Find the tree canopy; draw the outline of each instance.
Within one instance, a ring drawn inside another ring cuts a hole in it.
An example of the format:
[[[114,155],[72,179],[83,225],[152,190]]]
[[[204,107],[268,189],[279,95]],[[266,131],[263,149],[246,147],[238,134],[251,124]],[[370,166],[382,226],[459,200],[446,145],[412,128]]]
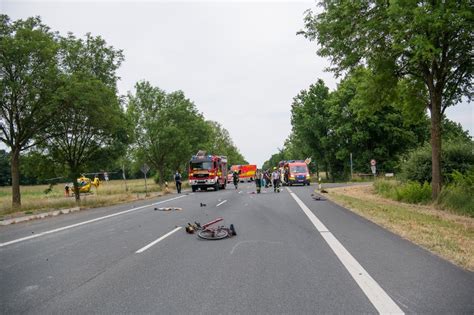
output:
[[[202,114],[198,112],[194,103],[187,99],[182,91],[167,93],[157,87],[153,87],[148,81],[142,81],[135,84],[135,94],[129,93],[128,98],[128,115],[135,129],[136,144],[134,149],[138,158],[154,167],[158,172],[159,182],[163,183],[175,170],[184,170],[191,155],[195,153],[210,141],[210,126],[206,123]]]
[[[59,109],[53,101],[55,93],[58,87],[58,80],[57,53],[59,46],[57,42],[57,36],[46,25],[42,24],[40,18],[29,18],[25,20],[11,21],[7,15],[0,15],[0,140],[8,146],[11,152],[12,206],[21,207],[20,182],[20,152],[29,148],[44,140],[44,132]]]
[[[400,0],[387,2],[359,0],[342,0],[337,2],[327,0],[319,2],[324,12],[317,14],[308,9],[305,19],[305,29],[299,33],[311,40],[316,40],[320,46],[317,54],[330,58],[332,65],[331,70],[339,74],[363,65],[370,69],[376,78],[374,87],[382,96],[384,91],[396,88],[401,79],[413,92],[415,87],[424,87],[417,92],[423,101],[411,105],[429,109],[431,116],[432,177],[433,198],[437,197],[441,188],[441,170],[440,166],[441,148],[441,121],[446,108],[456,104],[464,97],[471,101],[473,90],[472,84],[473,72],[473,16],[472,3],[466,0],[458,1],[424,1]]]

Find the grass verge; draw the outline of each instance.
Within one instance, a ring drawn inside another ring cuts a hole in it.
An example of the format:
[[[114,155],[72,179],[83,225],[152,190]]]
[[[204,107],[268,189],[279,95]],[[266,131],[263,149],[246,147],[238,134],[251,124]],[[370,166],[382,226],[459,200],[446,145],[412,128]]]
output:
[[[11,207],[11,187],[0,187],[0,220],[26,215],[76,207],[77,205],[73,196],[68,197],[64,196],[64,184],[58,184],[51,187],[53,189],[47,194],[44,192],[50,187],[47,185],[25,186],[21,186],[22,206],[20,211]],[[176,191],[174,183],[170,184],[168,190],[162,191],[161,187],[152,181],[148,181],[147,186],[148,196],[145,196],[145,186],[143,180],[128,180],[126,187],[124,182],[120,180],[114,180],[106,183],[102,183],[98,189],[92,188],[90,194],[81,194],[80,208],[93,208],[112,205],[141,199],[154,197]],[[187,183],[183,183],[183,189],[188,187]]]
[[[393,232],[470,271],[474,271],[474,218],[458,215],[437,209],[430,205],[419,205],[407,204],[387,199],[375,194],[373,187],[369,186],[358,186],[335,188],[328,189],[328,198],[379,225]]]

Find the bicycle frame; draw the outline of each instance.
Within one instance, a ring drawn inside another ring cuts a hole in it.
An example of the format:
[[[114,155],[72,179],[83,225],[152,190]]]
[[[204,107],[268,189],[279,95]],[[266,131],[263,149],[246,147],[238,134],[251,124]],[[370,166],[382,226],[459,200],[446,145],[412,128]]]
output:
[[[217,223],[224,220],[223,219],[222,217],[219,217],[214,220],[202,225],[203,226],[201,226],[203,230],[211,230],[213,229],[208,227],[210,226]]]

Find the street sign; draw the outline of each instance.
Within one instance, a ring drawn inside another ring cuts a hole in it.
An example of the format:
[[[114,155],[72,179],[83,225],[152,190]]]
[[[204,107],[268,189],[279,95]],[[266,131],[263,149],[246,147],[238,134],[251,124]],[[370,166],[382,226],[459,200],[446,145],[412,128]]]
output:
[[[147,185],[147,175],[146,175],[150,169],[150,167],[145,163],[144,163],[141,168],[142,173],[143,171],[145,182],[145,196],[148,196]]]
[[[150,169],[150,168],[146,163],[142,165],[141,170],[144,174],[147,174]]]
[[[375,175],[376,173],[376,166],[374,165],[372,165],[371,168],[372,173]]]
[[[376,164],[376,160],[374,159],[373,158],[370,162],[371,166],[375,166]]]

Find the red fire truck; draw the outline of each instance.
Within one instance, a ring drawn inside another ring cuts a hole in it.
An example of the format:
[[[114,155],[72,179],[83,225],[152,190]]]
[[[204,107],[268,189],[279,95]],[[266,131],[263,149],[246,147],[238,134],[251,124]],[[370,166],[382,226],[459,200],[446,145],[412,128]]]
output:
[[[224,189],[226,188],[227,168],[227,158],[224,156],[208,155],[203,151],[199,151],[197,154],[192,156],[189,165],[189,184],[191,185],[193,193],[199,189],[206,190],[210,187],[214,188],[214,190]]]

